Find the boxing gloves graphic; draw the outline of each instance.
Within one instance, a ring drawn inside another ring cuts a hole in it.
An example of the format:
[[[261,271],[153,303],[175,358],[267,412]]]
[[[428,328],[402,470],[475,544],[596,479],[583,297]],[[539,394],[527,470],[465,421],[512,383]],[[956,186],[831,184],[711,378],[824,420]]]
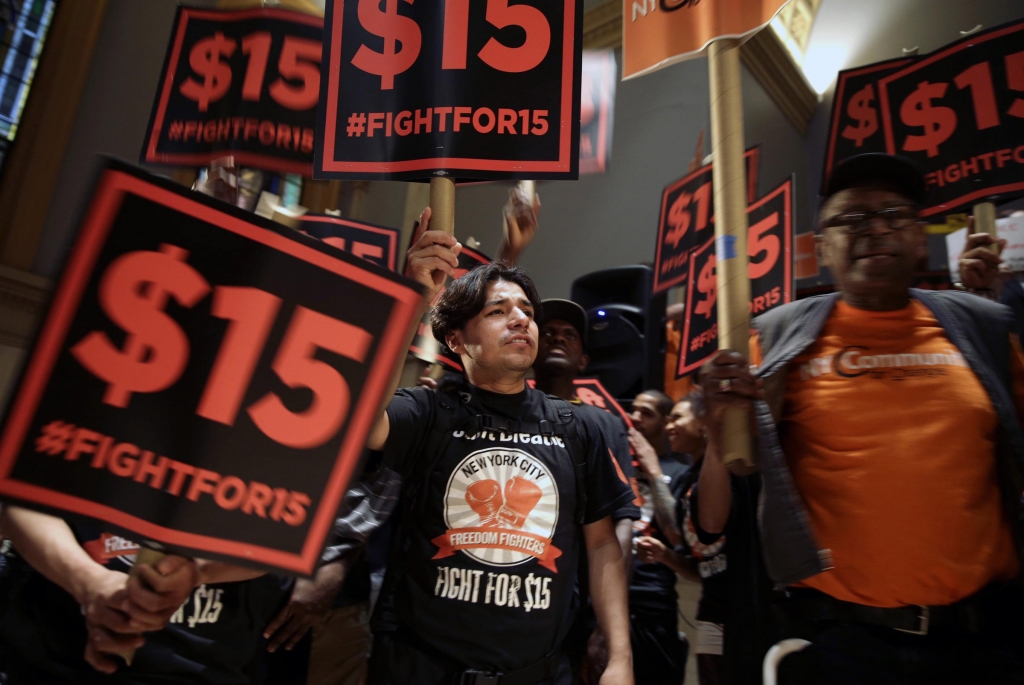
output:
[[[505,483],[504,492],[504,503],[498,512],[498,519],[506,527],[521,528],[525,523],[527,518],[542,497],[542,489],[531,481],[516,477],[512,477]]]
[[[492,479],[476,481],[468,486],[465,495],[467,503],[480,517],[480,526],[488,528],[497,527],[521,529],[530,514],[543,495],[541,488],[531,481],[514,476],[505,483],[503,496],[499,483]]]
[[[474,482],[468,486],[465,495],[467,503],[481,517],[480,527],[497,527],[501,524],[497,521],[499,509],[504,505],[500,486],[496,480],[487,479]]]

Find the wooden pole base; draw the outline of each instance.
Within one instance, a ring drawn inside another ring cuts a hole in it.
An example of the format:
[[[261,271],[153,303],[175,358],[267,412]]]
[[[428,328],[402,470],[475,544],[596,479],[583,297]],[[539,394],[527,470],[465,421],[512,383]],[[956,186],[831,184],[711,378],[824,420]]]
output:
[[[984,202],[973,205],[974,232],[979,233],[986,233],[998,240],[996,221],[997,214],[995,204],[991,202]],[[989,247],[994,253],[998,253],[998,246],[994,244]]]
[[[430,229],[442,231],[454,236],[455,192],[455,185],[453,179],[446,177],[433,177],[430,182],[430,205],[432,212],[430,222]]]

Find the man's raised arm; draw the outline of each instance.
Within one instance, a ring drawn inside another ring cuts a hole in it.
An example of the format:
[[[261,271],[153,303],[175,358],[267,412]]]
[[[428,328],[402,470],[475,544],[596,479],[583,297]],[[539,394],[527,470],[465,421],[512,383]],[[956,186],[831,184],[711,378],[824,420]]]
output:
[[[417,232],[417,239],[407,253],[405,274],[425,287],[424,298],[416,320],[417,324],[443,288],[447,277],[454,277],[461,245],[453,236],[443,232],[428,229],[432,210],[427,206],[421,215]],[[368,437],[367,447],[372,450],[383,450],[389,434],[389,422],[387,414],[384,410],[398,387],[405,360],[402,356],[393,374],[390,386],[384,397],[378,418]],[[417,329],[414,325],[404,348],[408,350]]]

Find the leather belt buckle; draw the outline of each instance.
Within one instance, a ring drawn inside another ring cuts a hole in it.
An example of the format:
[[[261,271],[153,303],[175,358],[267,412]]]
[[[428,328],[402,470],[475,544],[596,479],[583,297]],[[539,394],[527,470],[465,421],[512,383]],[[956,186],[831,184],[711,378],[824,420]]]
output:
[[[475,670],[468,670],[462,673],[460,681],[460,685],[499,685],[501,678],[501,674]]]
[[[916,630],[895,628],[897,631],[911,634],[924,636],[928,634],[929,630],[930,616],[930,606],[919,606],[920,612],[918,617],[919,625]]]

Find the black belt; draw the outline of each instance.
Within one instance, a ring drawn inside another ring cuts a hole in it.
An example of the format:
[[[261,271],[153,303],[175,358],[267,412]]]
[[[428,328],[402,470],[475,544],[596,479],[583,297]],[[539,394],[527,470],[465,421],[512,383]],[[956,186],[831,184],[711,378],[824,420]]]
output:
[[[456,680],[456,685],[534,685],[555,675],[562,656],[560,652],[556,651],[535,664],[509,673],[497,673],[474,670],[468,670],[462,673]]]
[[[985,609],[983,605],[992,601],[991,593],[985,591],[950,605],[934,606],[911,606],[891,608],[869,606],[840,600],[812,589],[789,589],[787,593],[791,605],[803,618],[814,621],[831,621],[843,623],[860,623],[889,628],[902,632],[918,635],[927,635],[932,629],[945,629],[974,634],[981,633],[985,627]]]

